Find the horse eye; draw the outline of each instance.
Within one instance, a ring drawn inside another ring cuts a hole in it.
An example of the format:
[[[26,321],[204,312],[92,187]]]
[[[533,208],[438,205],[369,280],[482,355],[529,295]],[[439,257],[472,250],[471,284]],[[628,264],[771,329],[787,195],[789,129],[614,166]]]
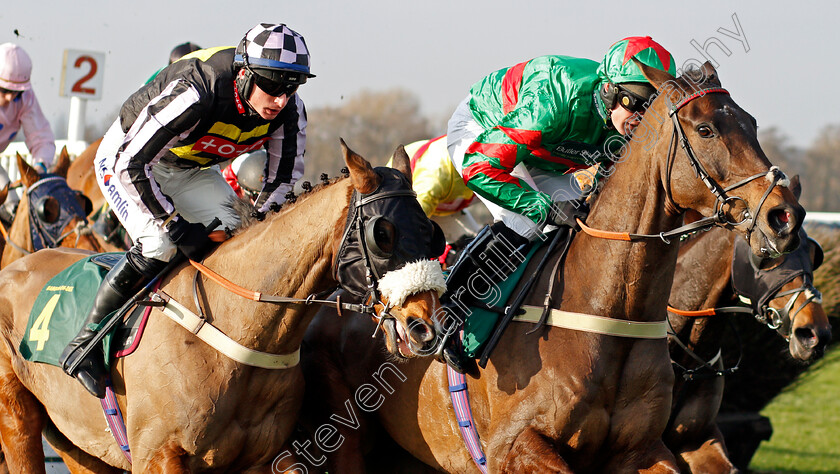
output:
[[[375,242],[381,251],[389,254],[393,252],[395,240],[395,234],[396,234],[394,225],[390,222],[383,218],[379,218],[374,224],[373,234]]]
[[[44,223],[52,224],[58,220],[60,213],[60,205],[57,199],[53,197],[48,197],[41,200],[38,204],[38,208],[37,210],[38,216]]]
[[[707,125],[701,125],[696,128],[698,134],[703,138],[710,138],[715,136],[714,131]]]

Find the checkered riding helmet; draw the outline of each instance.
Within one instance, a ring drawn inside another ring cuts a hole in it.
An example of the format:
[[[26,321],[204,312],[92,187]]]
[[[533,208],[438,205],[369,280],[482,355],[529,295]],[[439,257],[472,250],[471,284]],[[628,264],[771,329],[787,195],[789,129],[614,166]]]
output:
[[[289,28],[284,24],[273,24],[261,23],[248,31],[237,47],[235,53],[234,64],[275,83],[304,84],[309,77],[315,77],[310,71],[310,55],[303,36]]]
[[[20,47],[12,43],[0,44],[0,88],[16,91],[23,91],[31,89],[30,79],[32,67],[32,63],[30,58],[26,52]]]

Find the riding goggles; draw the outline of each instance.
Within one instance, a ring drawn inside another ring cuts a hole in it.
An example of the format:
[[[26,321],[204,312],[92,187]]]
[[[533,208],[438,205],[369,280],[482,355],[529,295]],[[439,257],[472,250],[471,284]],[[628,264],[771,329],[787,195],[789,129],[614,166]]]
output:
[[[618,85],[617,84],[618,91],[618,102],[622,107],[631,112],[643,114],[646,109],[650,100],[650,97],[644,97],[634,93]]]
[[[303,74],[292,71],[287,71],[258,69],[252,71],[254,76],[254,82],[262,91],[269,95],[276,97],[283,95],[289,96],[295,93],[300,84],[306,83],[307,77]]]

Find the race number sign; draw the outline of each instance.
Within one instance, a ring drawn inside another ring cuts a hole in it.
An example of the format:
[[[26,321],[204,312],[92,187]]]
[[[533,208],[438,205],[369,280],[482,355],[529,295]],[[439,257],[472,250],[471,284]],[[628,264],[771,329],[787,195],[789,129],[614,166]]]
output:
[[[101,99],[104,71],[105,53],[69,49],[64,51],[60,96],[67,97],[77,97],[85,99]]]

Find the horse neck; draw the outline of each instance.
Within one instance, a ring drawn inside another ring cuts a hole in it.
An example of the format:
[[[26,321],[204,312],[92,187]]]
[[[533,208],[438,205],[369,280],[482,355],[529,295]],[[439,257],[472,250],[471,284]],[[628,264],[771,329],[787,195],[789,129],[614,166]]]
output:
[[[730,284],[731,264],[734,247],[735,234],[721,228],[714,228],[693,238],[681,246],[677,262],[677,269],[669,300],[670,305],[678,309],[694,311],[732,304]],[[721,315],[700,318],[682,317],[669,313],[669,320],[677,336],[701,357],[712,358],[720,348],[720,338],[726,327],[724,319],[732,315]],[[671,348],[677,350],[675,355],[686,354],[673,343]]]
[[[564,293],[564,309],[639,321],[663,320],[668,293],[673,277],[678,245],[668,245],[659,240],[631,243],[596,238],[581,233],[574,241],[567,258],[565,282],[573,282],[578,291]],[[644,234],[656,234],[676,228],[681,221],[681,215],[667,212],[665,207],[664,170],[668,147],[665,143],[647,149],[643,146],[631,147],[626,159],[615,165],[615,170],[604,186],[587,219],[587,226],[599,229]],[[602,262],[595,272],[592,266],[593,262]]]
[[[333,258],[338,242],[341,238],[352,188],[349,180],[343,180],[309,195],[303,195],[296,204],[268,217],[264,222],[255,224],[221,246],[207,259],[206,265],[233,280],[242,287],[268,295],[302,298],[329,290],[336,285],[331,274]],[[286,305],[258,304],[254,313],[246,321],[236,318],[231,336],[245,340],[252,338],[260,350],[280,352],[295,350],[299,346],[306,328],[319,307],[318,305]],[[231,298],[225,289],[217,289],[215,295],[208,295],[208,300],[215,298]]]

